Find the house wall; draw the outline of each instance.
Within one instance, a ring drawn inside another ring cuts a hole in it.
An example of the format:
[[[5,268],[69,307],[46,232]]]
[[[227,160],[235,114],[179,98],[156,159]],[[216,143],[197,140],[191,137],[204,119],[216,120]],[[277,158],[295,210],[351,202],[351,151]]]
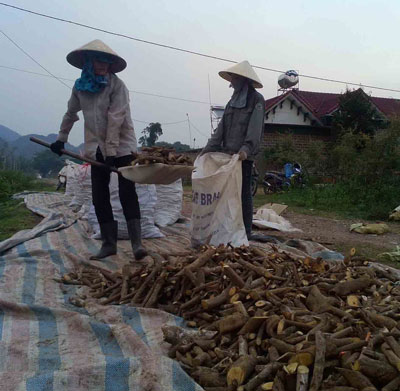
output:
[[[275,114],[273,110],[269,111],[267,117],[265,121],[266,124],[283,124],[292,125],[311,126],[311,119],[307,117],[304,121],[304,115],[302,111],[298,114],[298,110],[296,106],[291,104],[289,100],[287,99],[282,102],[282,108],[280,103],[275,108]]]
[[[257,155],[256,162],[261,176],[267,169],[281,169],[282,167],[267,166],[264,155],[266,149],[272,148],[281,142],[289,133],[291,136],[296,148],[301,152],[306,150],[314,141],[321,141],[325,143],[333,142],[333,137],[329,128],[322,127],[300,126],[286,126],[270,124],[265,124],[264,133],[261,142],[259,155]]]
[[[324,127],[307,126],[285,125],[270,124],[266,123],[260,146],[260,151],[256,158],[256,162],[260,175],[260,181],[266,170],[275,169],[282,169],[282,167],[267,166],[264,155],[266,149],[272,148],[282,141],[288,134],[291,134],[293,140],[300,153],[308,148],[314,141],[321,141],[325,143],[328,143],[333,141],[330,128]],[[197,156],[201,151],[201,149],[186,151],[185,155],[189,156],[194,161]]]

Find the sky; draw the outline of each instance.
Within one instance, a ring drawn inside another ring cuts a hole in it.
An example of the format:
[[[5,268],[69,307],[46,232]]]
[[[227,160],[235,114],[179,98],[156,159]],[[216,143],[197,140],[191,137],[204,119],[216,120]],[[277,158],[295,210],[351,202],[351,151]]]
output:
[[[398,71],[400,63],[400,52],[397,34],[400,23],[400,2],[396,0],[288,0],[284,2],[265,0],[240,1],[236,0],[199,1],[185,0],[67,0],[4,0],[9,4],[42,13],[138,38],[237,61],[248,60],[251,64],[285,71],[293,68],[302,74],[400,90]],[[94,39],[101,39],[128,62],[128,67],[118,75],[130,89],[131,109],[137,138],[150,121],[164,124],[160,141],[174,142],[179,141],[194,147],[204,146],[211,132],[209,97],[214,105],[225,105],[232,93],[228,82],[218,76],[218,72],[232,65],[226,62],[197,56],[151,45],[22,12],[0,5],[0,29],[44,67],[56,76],[74,80],[80,76],[80,71],[67,63],[65,58],[69,52]],[[0,33],[0,123],[23,135],[31,133],[42,134],[57,133],[71,90],[54,78],[25,73],[5,68],[10,67],[40,73],[47,73]],[[346,85],[300,77],[299,86],[301,90],[337,93],[345,91]],[[276,96],[278,73],[256,69],[265,87],[259,90],[266,100]],[[69,141],[76,146],[83,142],[83,121],[80,113],[81,120],[72,129]],[[375,96],[400,98],[400,93],[364,88],[366,92]],[[141,94],[137,92],[168,96],[204,102],[193,103]],[[64,81],[72,88],[73,81]]]

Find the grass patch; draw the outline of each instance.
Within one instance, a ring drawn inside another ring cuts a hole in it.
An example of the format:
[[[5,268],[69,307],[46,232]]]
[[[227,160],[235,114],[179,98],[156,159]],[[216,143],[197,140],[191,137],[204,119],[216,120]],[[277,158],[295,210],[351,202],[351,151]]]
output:
[[[40,222],[42,218],[36,215],[26,208],[24,204],[21,200],[15,200],[11,199],[12,195],[25,190],[32,191],[55,191],[56,187],[55,180],[43,179],[38,180],[31,176],[26,175],[21,172],[15,171],[7,171],[1,170],[0,175],[0,241],[7,239],[20,230],[32,228]]]
[[[297,212],[334,218],[357,219],[374,219],[387,220],[389,213],[399,204],[398,193],[398,189],[391,186],[371,186],[371,188],[364,188],[353,185],[345,184],[317,186],[317,185],[307,187],[300,189],[295,188],[283,193],[269,195],[265,195],[258,192],[254,199],[254,205],[257,207],[269,202],[282,203],[287,205]]]
[[[356,255],[365,257],[372,260],[376,260],[378,255],[382,253],[394,250],[393,248],[389,249],[385,247],[375,245],[371,243],[364,243],[362,246],[360,245],[355,246],[351,243],[347,242],[338,242],[334,244],[336,245],[328,246],[332,249],[341,253],[345,255],[350,253],[350,250],[354,247],[356,248]],[[380,260],[375,262],[399,269],[400,267],[400,262],[394,262],[380,259]]]
[[[27,229],[31,229],[41,221],[42,217],[37,216],[25,207],[24,203],[20,200],[8,200],[0,203],[0,214],[2,217],[0,221],[0,242],[10,237],[17,232],[21,230]]]
[[[56,181],[53,179],[37,179],[31,175],[27,175],[22,172],[18,171],[4,170],[0,170],[0,202],[9,200],[13,194],[27,190],[28,191],[55,191],[56,185]]]

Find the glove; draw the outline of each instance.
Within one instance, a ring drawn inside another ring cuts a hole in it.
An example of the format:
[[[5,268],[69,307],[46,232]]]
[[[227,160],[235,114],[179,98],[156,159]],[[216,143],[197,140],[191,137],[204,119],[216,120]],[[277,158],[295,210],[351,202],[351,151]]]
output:
[[[239,160],[243,160],[242,161],[247,159],[247,153],[244,151],[240,151],[239,154]]]
[[[50,145],[50,148],[53,153],[55,153],[60,156],[62,155],[61,149],[64,149],[64,142],[58,140],[56,141]]]
[[[111,167],[115,167],[115,161],[116,157],[114,156],[107,156],[105,159],[105,164],[111,168]]]

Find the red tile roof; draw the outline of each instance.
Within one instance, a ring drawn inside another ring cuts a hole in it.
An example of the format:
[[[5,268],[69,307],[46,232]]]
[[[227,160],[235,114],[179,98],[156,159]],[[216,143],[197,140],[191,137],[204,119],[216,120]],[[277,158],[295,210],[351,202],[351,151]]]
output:
[[[387,98],[373,97],[369,97],[379,110],[387,116],[391,116],[400,115],[400,100],[398,99]]]
[[[289,94],[295,97],[309,109],[313,115],[320,119],[324,116],[333,112],[338,106],[340,94],[316,92],[309,91],[291,90],[282,95],[266,100],[266,111],[271,109],[282,100],[284,100]],[[400,100],[396,99],[388,98],[370,97],[371,100],[382,113],[387,116],[400,115]]]

